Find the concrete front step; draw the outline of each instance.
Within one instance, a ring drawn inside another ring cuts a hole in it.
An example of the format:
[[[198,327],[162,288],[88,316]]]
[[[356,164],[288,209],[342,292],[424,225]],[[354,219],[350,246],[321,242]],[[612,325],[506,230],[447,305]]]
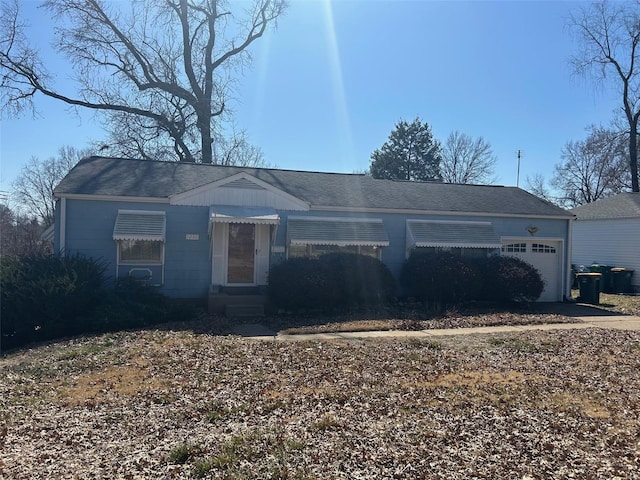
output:
[[[264,316],[264,307],[267,303],[267,299],[266,295],[242,295],[222,293],[211,293],[208,299],[208,311],[212,314],[224,314],[228,316]]]
[[[228,304],[225,308],[225,315],[228,317],[259,317],[264,316],[264,305],[260,304]]]

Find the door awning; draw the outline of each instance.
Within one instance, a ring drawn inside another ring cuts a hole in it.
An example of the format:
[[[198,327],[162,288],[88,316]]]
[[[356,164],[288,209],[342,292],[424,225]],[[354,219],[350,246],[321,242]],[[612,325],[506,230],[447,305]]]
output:
[[[165,212],[119,210],[114,227],[113,236],[113,240],[132,240],[161,241],[165,241],[166,225],[166,221]]]
[[[432,221],[408,221],[407,222],[407,247],[442,247],[465,248],[482,248],[493,249],[502,247],[500,239],[496,234],[490,222],[454,222]]]
[[[327,245],[350,246],[389,246],[389,241],[381,219],[334,219],[312,218],[289,218],[287,224],[287,234],[289,245]]]
[[[280,219],[276,210],[272,208],[262,207],[221,206],[211,206],[209,212],[210,223],[238,223],[261,224],[267,224],[278,225]]]

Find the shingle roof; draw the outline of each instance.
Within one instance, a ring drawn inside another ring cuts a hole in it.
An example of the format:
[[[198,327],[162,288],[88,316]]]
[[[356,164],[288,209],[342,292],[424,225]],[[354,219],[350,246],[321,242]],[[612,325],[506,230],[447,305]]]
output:
[[[576,215],[578,220],[612,219],[613,218],[629,218],[640,217],[640,193],[626,192],[574,208],[569,211]]]
[[[55,190],[56,195],[82,194],[87,195],[167,198],[171,195],[185,192],[239,173],[245,172],[316,207],[343,207],[359,209],[392,209],[448,212],[565,217],[570,217],[569,212],[515,187],[395,181],[375,179],[365,175],[238,167],[100,157],[89,157],[80,161],[62,181]]]

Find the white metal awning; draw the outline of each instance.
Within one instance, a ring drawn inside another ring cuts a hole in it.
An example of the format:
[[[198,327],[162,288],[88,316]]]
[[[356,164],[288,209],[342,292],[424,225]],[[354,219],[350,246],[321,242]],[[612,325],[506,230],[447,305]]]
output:
[[[238,223],[261,224],[268,224],[275,225],[279,224],[280,218],[276,210],[272,208],[262,207],[221,206],[211,206],[209,212],[210,223]]]
[[[408,220],[407,225],[407,244],[408,248],[417,247],[442,247],[465,248],[481,248],[494,249],[502,247],[500,239],[496,234],[490,222],[456,222],[434,221],[416,221]]]
[[[340,219],[312,218],[290,218],[287,223],[287,231],[288,243],[292,245],[327,245],[350,246],[389,246],[389,241],[381,219],[359,218]]]
[[[166,232],[166,221],[165,212],[119,210],[114,227],[113,236],[113,240],[135,240],[158,241],[164,241]]]
[[[54,241],[55,225],[53,224],[48,227],[41,233],[40,238],[41,241],[52,242]]]

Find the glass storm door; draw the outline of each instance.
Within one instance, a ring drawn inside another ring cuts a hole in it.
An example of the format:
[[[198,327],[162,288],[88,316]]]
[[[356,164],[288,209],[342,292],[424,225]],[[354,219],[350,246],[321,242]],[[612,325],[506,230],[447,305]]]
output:
[[[229,223],[227,278],[227,284],[254,284],[255,249],[255,225],[251,224],[239,224]]]

